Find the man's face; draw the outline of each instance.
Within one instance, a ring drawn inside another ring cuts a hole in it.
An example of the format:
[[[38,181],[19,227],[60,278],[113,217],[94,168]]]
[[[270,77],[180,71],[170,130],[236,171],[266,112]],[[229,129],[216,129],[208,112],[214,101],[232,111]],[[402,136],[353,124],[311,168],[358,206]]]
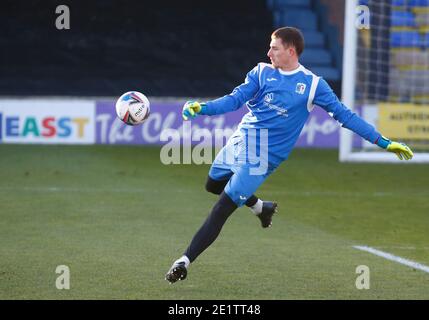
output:
[[[267,55],[270,59],[272,64],[275,68],[281,68],[285,67],[289,65],[293,56],[295,55],[295,51],[293,47],[285,47],[282,42],[283,41],[279,38],[272,38],[270,44],[270,48],[267,54]]]

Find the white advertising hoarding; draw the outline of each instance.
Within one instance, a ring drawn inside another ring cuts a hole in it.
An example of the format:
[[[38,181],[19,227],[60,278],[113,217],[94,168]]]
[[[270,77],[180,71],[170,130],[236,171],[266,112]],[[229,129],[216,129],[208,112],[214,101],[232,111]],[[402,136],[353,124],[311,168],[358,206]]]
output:
[[[84,100],[26,99],[5,99],[0,101],[0,141],[3,143],[34,143],[57,144],[93,144],[95,141],[95,101]]]

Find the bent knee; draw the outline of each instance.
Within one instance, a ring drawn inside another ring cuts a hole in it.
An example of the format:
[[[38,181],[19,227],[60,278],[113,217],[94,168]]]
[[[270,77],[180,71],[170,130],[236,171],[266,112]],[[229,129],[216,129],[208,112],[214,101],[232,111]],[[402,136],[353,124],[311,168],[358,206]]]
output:
[[[224,189],[226,184],[227,184],[228,180],[224,180],[220,181],[215,180],[208,177],[206,183],[205,187],[206,191],[211,192],[209,193],[217,194],[217,195],[221,194]]]

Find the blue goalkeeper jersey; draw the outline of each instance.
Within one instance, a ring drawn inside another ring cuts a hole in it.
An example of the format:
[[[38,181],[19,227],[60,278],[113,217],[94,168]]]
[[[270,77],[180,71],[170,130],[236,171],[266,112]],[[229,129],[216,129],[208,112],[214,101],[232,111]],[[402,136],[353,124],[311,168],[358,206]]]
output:
[[[237,110],[245,104],[249,111],[242,119],[237,129],[245,134],[248,129],[268,129],[268,162],[277,165],[287,158],[297,140],[312,109],[317,105],[325,110],[344,127],[351,130],[374,144],[380,135],[373,127],[342,104],[324,79],[317,76],[301,65],[296,69],[288,72],[275,68],[271,64],[260,63],[247,74],[244,83],[235,88],[232,93],[218,99],[207,102],[200,114],[215,115]]]

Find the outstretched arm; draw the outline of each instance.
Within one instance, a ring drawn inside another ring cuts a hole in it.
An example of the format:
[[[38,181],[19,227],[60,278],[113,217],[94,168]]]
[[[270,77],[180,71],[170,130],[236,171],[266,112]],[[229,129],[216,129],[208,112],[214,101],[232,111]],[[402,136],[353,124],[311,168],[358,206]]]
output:
[[[258,65],[250,71],[245,78],[245,82],[238,86],[229,94],[217,99],[203,103],[195,101],[187,101],[183,108],[182,115],[184,120],[196,117],[198,114],[203,115],[212,115],[221,114],[237,110],[247,101],[254,97],[259,89],[259,65]]]
[[[389,139],[383,136],[371,125],[354,113],[343,104],[339,100],[335,94],[324,79],[320,79],[313,102],[313,104],[318,105],[326,111],[336,120],[342,124],[342,126],[354,132],[371,143],[376,144],[380,147],[396,154],[401,161],[403,159],[408,160],[413,157],[413,153],[409,147],[404,144],[389,140]]]

